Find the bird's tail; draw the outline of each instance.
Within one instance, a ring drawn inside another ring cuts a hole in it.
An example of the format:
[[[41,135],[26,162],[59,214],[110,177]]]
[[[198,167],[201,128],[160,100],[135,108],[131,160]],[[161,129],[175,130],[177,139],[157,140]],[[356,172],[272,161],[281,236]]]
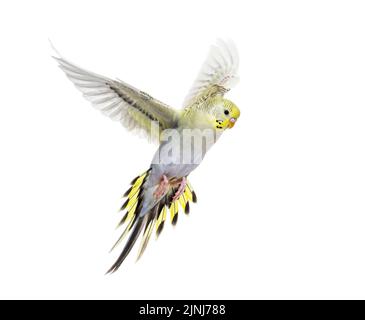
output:
[[[139,260],[146,248],[154,229],[158,238],[163,229],[166,218],[169,210],[172,225],[176,225],[178,219],[179,207],[182,208],[185,214],[189,214],[190,210],[190,202],[197,202],[197,196],[188,181],[184,191],[178,199],[172,200],[176,190],[172,187],[167,194],[146,214],[142,216],[140,215],[144,198],[143,189],[144,185],[147,180],[151,169],[138,176],[131,182],[131,187],[127,190],[123,196],[127,198],[121,208],[121,211],[127,210],[117,227],[126,224],[126,227],[117,241],[112,248],[112,250],[122,242],[129,233],[130,235],[124,247],[122,252],[116,261],[108,271],[107,273],[115,272],[121,265],[129,253],[136,242],[142,231],[144,229],[138,255]]]

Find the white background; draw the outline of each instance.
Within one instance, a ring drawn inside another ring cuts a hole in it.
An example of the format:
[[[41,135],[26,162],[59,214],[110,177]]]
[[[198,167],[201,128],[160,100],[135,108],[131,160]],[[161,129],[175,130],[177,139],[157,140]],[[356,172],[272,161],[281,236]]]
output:
[[[0,162],[0,298],[113,298],[117,299],[222,298],[247,299],[266,298],[365,298],[365,168],[365,18],[363,1],[67,1],[7,1],[0,4],[0,71],[1,93],[0,122],[1,155]],[[190,217],[181,216],[176,228],[167,226],[158,241],[152,240],[143,258],[137,264],[135,250],[116,275],[103,275],[119,253],[107,253],[119,233],[114,228],[121,216],[118,211],[120,196],[128,187],[130,180],[147,168],[155,148],[95,111],[51,60],[49,37],[64,56],[86,68],[111,77],[119,77],[171,105],[179,108],[212,42],[221,36],[233,39],[239,48],[241,61],[241,83],[227,95],[241,108],[241,117],[234,129],[228,131],[190,178],[198,196],[198,204],[192,206]]]

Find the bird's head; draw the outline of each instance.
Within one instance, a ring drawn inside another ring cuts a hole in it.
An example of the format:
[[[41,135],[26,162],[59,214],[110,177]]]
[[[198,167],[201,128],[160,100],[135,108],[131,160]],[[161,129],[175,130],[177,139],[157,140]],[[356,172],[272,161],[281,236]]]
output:
[[[217,130],[224,130],[228,128],[232,128],[235,124],[240,115],[240,111],[238,107],[231,101],[223,98],[217,98],[212,101],[212,108],[211,113],[213,116],[214,125]]]

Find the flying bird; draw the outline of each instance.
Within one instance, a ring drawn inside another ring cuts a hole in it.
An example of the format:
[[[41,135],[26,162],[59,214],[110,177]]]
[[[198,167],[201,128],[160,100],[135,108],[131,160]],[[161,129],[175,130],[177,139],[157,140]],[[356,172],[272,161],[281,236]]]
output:
[[[121,265],[140,236],[142,238],[138,254],[138,258],[142,255],[154,230],[158,236],[161,232],[169,212],[172,225],[176,224],[180,207],[187,215],[190,210],[190,203],[198,201],[196,195],[187,177],[201,162],[210,148],[227,128],[232,128],[241,114],[239,108],[224,96],[239,80],[238,72],[239,62],[238,52],[232,41],[217,40],[216,44],[212,45],[205,61],[192,87],[185,100],[182,108],[175,109],[144,92],[118,79],[112,79],[83,69],[58,55],[54,57],[65,74],[92,104],[104,114],[116,121],[120,121],[127,130],[141,133],[150,140],[157,140],[158,148],[148,169],[134,179],[124,195],[126,199],[120,210],[125,212],[119,224],[126,224],[124,230],[113,248],[129,236],[118,258],[107,273],[115,272]]]

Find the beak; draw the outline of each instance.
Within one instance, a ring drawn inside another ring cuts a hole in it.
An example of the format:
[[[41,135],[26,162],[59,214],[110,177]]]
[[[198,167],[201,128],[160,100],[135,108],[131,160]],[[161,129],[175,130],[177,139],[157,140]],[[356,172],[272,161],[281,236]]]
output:
[[[229,119],[228,126],[229,128],[233,128],[233,126],[234,126],[237,119],[232,117],[232,118]]]

